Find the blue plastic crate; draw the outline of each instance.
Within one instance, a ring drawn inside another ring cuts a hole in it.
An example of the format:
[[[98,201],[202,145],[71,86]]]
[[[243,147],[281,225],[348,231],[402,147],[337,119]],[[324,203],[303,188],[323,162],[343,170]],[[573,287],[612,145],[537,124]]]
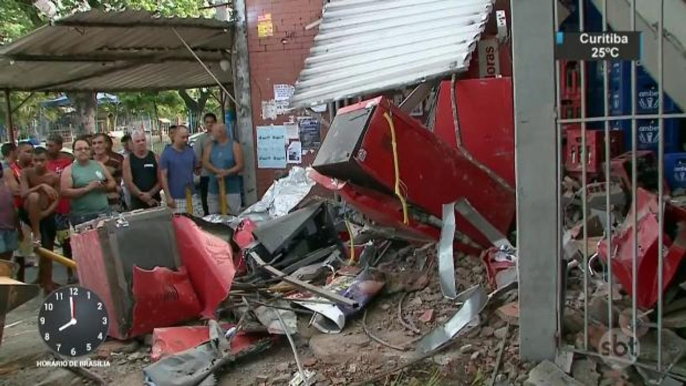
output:
[[[657,85],[651,80],[637,80],[636,95],[636,100],[637,104],[636,109],[637,114],[657,114],[659,109],[660,99],[659,91]],[[617,81],[613,80],[610,85],[610,105],[609,107],[611,115],[627,115],[631,114],[632,110],[631,106],[632,100],[630,80]],[[677,112],[676,106],[669,96],[665,97],[664,113],[673,113]]]
[[[664,161],[664,167],[665,177],[671,190],[680,189],[686,189],[686,153],[673,153],[671,154],[665,154]]]
[[[659,134],[659,120],[637,120],[637,144],[638,150],[650,150],[656,153],[658,152]],[[664,132],[665,136],[664,147],[665,154],[683,151],[681,140],[681,121],[678,119],[666,119],[664,122]],[[620,129],[624,132],[624,144],[627,151],[632,151],[632,122],[628,120],[624,121],[611,121],[611,128]]]
[[[612,62],[610,72],[610,78],[613,80],[623,80],[630,81],[631,77],[631,61],[616,61]],[[637,63],[636,67],[637,79],[638,82],[645,81],[655,82],[651,75],[647,72],[643,66]]]

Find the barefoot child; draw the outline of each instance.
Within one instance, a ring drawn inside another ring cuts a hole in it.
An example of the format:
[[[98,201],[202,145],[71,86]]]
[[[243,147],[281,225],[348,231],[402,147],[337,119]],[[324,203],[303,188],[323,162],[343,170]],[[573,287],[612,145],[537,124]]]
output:
[[[58,192],[59,188],[59,176],[46,168],[47,158],[47,151],[43,148],[36,148],[34,152],[33,166],[23,170],[21,178],[21,190],[24,201],[24,207],[29,219],[22,219],[30,224],[33,236],[33,242],[36,247],[41,246],[52,251],[57,231],[53,213],[59,202]],[[52,280],[52,263],[49,259],[41,258],[39,262],[39,281],[47,294],[56,287]]]

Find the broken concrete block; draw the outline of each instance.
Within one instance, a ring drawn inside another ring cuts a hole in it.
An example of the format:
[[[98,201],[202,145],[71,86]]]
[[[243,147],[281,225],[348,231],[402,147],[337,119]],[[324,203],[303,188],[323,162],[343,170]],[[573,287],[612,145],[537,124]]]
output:
[[[558,350],[555,361],[555,365],[564,371],[565,373],[570,374],[572,370],[572,367],[574,359],[574,353],[573,351],[574,347],[567,346],[562,348]]]
[[[519,326],[519,306],[518,302],[513,302],[508,304],[507,304],[500,307],[496,310],[496,314],[502,319],[511,325]]]
[[[572,366],[572,374],[574,378],[582,383],[587,386],[598,386],[600,379],[600,374],[596,370],[597,366],[596,363],[588,359],[585,359],[574,362]]]
[[[584,384],[576,380],[568,375],[562,370],[550,361],[544,361],[530,371],[528,379],[524,383],[525,386],[584,386]]]
[[[671,363],[676,362],[686,354],[686,341],[669,329],[662,329],[662,359],[663,363]],[[657,360],[657,332],[652,330],[639,339],[639,360],[652,362]]]
[[[613,318],[612,323],[609,323],[609,316],[608,312],[609,308],[608,302],[606,297],[596,296],[592,297],[589,303],[588,308],[589,317],[605,326],[611,326],[613,327],[617,325],[620,311],[617,307],[613,307]]]

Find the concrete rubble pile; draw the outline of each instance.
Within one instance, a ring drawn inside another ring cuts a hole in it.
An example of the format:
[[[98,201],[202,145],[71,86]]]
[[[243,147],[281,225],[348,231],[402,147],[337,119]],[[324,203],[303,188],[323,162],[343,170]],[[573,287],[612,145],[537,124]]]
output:
[[[562,183],[564,223],[564,265],[567,269],[565,308],[563,314],[563,347],[556,363],[541,364],[532,377],[534,385],[567,384],[602,385],[637,385],[646,384],[679,385],[686,381],[686,341],[685,292],[686,272],[682,263],[686,253],[686,200],[683,191],[670,191],[665,182],[658,181],[654,156],[649,152],[639,153],[636,195],[632,196],[630,152],[611,160],[612,176],[609,189],[603,178],[589,178],[586,187],[586,214],[584,223],[583,189],[579,173],[566,176]],[[662,331],[662,365],[665,373],[656,373],[658,350],[658,301],[661,296],[663,300]],[[634,337],[635,351],[610,350],[609,336],[621,339]],[[663,242],[659,242],[659,216],[658,185],[663,182],[664,201],[663,214],[664,219]],[[658,287],[658,248],[663,248],[663,288]],[[636,277],[633,270],[634,232],[637,240]],[[634,290],[637,321],[635,329],[632,322]],[[573,354],[575,350],[589,352],[596,355]],[[586,342],[584,329],[586,315],[588,319]],[[612,299],[612,315],[610,320],[610,295]],[[589,284],[584,291],[585,274]],[[576,378],[577,383],[565,380],[571,377]],[[619,363],[618,356],[628,361]]]

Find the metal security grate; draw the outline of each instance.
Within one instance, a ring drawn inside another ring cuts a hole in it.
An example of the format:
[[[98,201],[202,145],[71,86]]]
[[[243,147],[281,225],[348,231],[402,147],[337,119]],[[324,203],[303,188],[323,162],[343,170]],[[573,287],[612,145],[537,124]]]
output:
[[[665,181],[666,160],[675,158],[669,153],[683,151],[683,141],[675,140],[671,134],[680,132],[677,119],[686,118],[679,108],[686,105],[680,91],[666,85],[677,84],[686,78],[686,72],[672,70],[686,67],[686,57],[671,56],[673,51],[684,50],[680,38],[682,28],[670,22],[686,15],[686,5],[682,1],[586,0],[557,2],[540,11],[532,0],[512,1],[515,102],[515,119],[517,126],[518,224],[520,264],[521,352],[524,359],[551,359],[551,347],[591,356],[599,356],[621,367],[634,366],[649,383],[662,381],[667,377],[685,380],[672,370],[684,353],[667,353],[672,334],[664,325],[666,296],[682,291],[677,285],[686,278],[677,270],[686,249],[686,212]],[[566,28],[568,32],[642,31],[642,62],[599,61],[571,63],[552,59],[556,32]],[[576,300],[584,319],[580,342],[570,342],[565,335],[565,310]],[[648,334],[655,336],[655,353],[647,356],[637,351],[631,358],[613,349],[618,342],[640,351],[640,343]],[[564,194],[565,160],[574,160],[578,165],[573,174],[578,184],[574,194]],[[543,16],[535,22],[547,25],[549,40],[536,35],[544,28],[523,25],[527,14]],[[577,25],[564,24],[559,15],[568,4],[574,2]],[[535,206],[531,196],[543,197],[544,193],[556,196],[556,213],[546,205]],[[529,139],[532,134],[541,136],[530,142],[554,146],[556,154],[546,150],[531,155]],[[548,321],[535,321],[536,314],[555,312],[558,320],[553,332]],[[564,140],[565,134],[576,130],[579,134],[572,154],[564,152],[570,147]],[[556,129],[554,134],[542,126],[551,121],[546,108],[554,106],[553,121]],[[617,155],[618,130],[624,133],[625,153]],[[558,275],[553,278],[541,277],[540,273],[553,272],[542,264],[551,264]],[[549,180],[554,174],[558,182],[556,187],[532,183]],[[596,220],[602,236],[588,237]],[[578,205],[580,216],[570,216],[569,205]],[[540,239],[549,235],[555,238],[555,246]],[[686,174],[677,170],[674,178],[686,180]],[[540,165],[545,161],[555,164],[555,170]],[[535,94],[533,103],[523,97]],[[555,291],[555,297],[545,294],[547,290]],[[544,62],[536,64],[532,54]],[[575,236],[581,245],[575,250]],[[554,235],[545,228],[555,228]],[[537,274],[539,282],[531,283]]]

